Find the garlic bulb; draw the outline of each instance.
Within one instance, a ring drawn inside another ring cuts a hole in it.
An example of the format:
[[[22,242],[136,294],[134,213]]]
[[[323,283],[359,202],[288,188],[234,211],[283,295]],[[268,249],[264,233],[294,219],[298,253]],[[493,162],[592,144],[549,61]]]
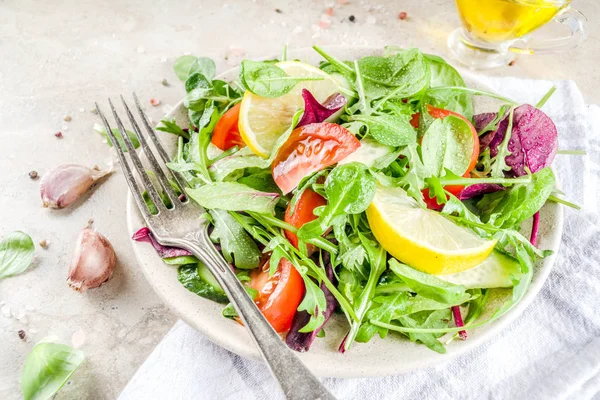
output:
[[[78,238],[74,254],[69,269],[69,275],[67,281],[70,286],[77,291],[83,292],[90,288],[95,288],[99,286],[110,278],[116,266],[116,256],[113,248],[110,242],[102,235],[89,227],[86,227],[81,233]]]
[[[113,171],[112,170],[102,171],[96,166],[91,169],[85,166],[70,164],[66,164],[56,167],[43,175],[40,185],[40,191],[43,207],[48,207],[58,209],[66,207],[75,201],[101,178]]]

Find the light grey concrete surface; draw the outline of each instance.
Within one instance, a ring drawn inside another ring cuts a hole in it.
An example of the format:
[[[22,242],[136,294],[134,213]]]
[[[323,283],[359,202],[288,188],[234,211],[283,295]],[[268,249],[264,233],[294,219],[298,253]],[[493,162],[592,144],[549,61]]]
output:
[[[33,169],[41,174],[61,162],[105,166],[112,158],[107,146],[91,128],[99,118],[90,112],[94,103],[135,89],[156,121],[183,96],[184,89],[172,71],[173,59],[185,53],[213,57],[221,71],[245,57],[258,57],[278,53],[285,42],[292,48],[314,45],[415,46],[447,57],[446,37],[459,23],[451,0],[403,1],[350,0],[343,5],[336,1],[234,1],[115,1],[62,1],[0,0],[0,236],[17,229],[29,233],[36,243],[44,239],[51,241],[48,249],[36,248],[35,267],[25,274],[0,281],[0,399],[20,399],[20,373],[27,354],[39,339],[53,335],[68,344],[78,342],[87,359],[56,398],[61,399],[113,399],[177,318],[162,305],[137,268],[125,226],[125,200],[127,188],[118,171],[72,207],[55,212],[40,208],[39,181],[31,181],[26,174]],[[514,66],[486,72],[496,76],[511,75],[534,78],[575,80],[589,103],[599,103],[600,28],[596,21],[600,16],[600,2],[579,0],[573,4],[588,16],[590,37],[582,48],[557,55],[520,57]],[[108,283],[83,295],[70,290],[65,281],[76,237],[91,217],[96,228],[113,242],[119,260],[115,274]],[[322,17],[327,7],[333,6],[333,17]],[[22,342],[16,333],[23,328],[28,338]],[[152,96],[162,103],[154,108],[148,103]],[[401,10],[409,14],[404,22],[396,17]],[[61,131],[65,138],[57,139],[53,133]],[[171,84],[165,87],[160,83],[164,78]],[[353,14],[357,22],[347,20]],[[69,114],[71,122],[62,120]]]

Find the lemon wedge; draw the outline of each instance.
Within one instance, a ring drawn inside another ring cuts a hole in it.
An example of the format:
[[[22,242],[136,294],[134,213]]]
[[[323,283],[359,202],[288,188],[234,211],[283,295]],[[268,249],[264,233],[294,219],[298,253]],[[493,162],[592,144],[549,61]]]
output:
[[[470,230],[454,223],[435,211],[423,209],[402,188],[386,188],[379,185],[373,200],[366,212],[369,224],[375,237],[379,242],[389,253],[400,261],[416,269],[433,274],[451,274],[470,269],[482,263],[491,253],[497,241],[482,239]]]
[[[330,75],[311,65],[296,61],[286,61],[275,64],[289,76],[296,77],[323,78],[319,80],[301,81],[288,93],[278,98],[262,98],[246,90],[241,103],[238,127],[243,140],[254,153],[264,158],[269,156],[276,141],[289,127],[296,112],[304,107],[304,101],[301,94],[303,89],[309,90],[318,101],[322,103],[331,95],[339,92],[340,82]]]

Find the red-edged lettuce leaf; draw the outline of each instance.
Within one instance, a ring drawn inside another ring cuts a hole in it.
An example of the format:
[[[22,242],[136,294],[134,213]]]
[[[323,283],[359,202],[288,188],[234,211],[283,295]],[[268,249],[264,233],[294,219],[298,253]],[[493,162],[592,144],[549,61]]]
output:
[[[325,121],[339,110],[345,105],[346,101],[345,97],[338,93],[334,94],[327,98],[323,104],[320,104],[310,91],[303,89],[302,92],[302,96],[304,100],[304,112],[300,121],[296,126],[299,127],[313,123],[317,123]]]
[[[495,184],[491,184],[483,183],[481,184],[476,184],[468,186],[461,191],[459,195],[459,200],[463,200],[470,199],[477,196],[490,193],[496,192],[505,189],[505,187]]]
[[[530,105],[526,104],[515,108],[513,118],[513,126],[508,148],[511,153],[505,160],[507,165],[511,168],[508,175],[522,176],[527,174],[526,167],[533,173],[548,166],[552,163],[558,147],[558,133],[552,120],[542,111]],[[495,131],[488,132],[481,136],[480,143],[482,152],[489,145],[491,157],[497,156],[498,149],[505,136],[508,123],[508,116],[505,116]],[[474,116],[475,126],[479,132],[497,115],[492,113],[487,113]]]
[[[304,352],[308,351],[312,343],[331,316],[339,303],[323,282],[319,287],[323,290],[326,300],[326,308],[324,311],[324,322],[320,327],[311,332],[298,332],[309,322],[311,315],[305,311],[297,311],[292,322],[292,325],[286,339],[286,344],[293,350],[300,352]],[[323,262],[326,268],[326,273],[328,278],[332,283],[336,284],[333,268],[331,264],[329,253],[323,251]]]
[[[145,242],[151,243],[161,258],[165,258],[185,256],[192,255],[192,253],[184,249],[174,247],[164,246],[159,243],[154,237],[152,233],[149,228],[145,227],[140,229],[133,235],[132,239],[136,241]]]

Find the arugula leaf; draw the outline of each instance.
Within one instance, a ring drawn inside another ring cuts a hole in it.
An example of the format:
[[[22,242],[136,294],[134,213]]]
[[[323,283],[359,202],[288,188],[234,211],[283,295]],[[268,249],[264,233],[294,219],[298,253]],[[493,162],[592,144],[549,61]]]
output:
[[[506,164],[506,159],[511,153],[509,149],[509,144],[512,133],[514,111],[514,107],[511,107],[508,116],[508,124],[505,135],[501,143],[498,147],[496,156],[492,159],[491,164],[490,175],[493,177],[503,177],[505,172],[506,171],[510,171],[511,167]]]
[[[320,215],[317,219],[302,226],[298,232],[298,237],[305,241],[311,238],[320,236],[331,225],[336,217],[346,214],[358,214],[366,210],[374,197],[376,186],[375,178],[369,173],[367,168],[363,164],[354,162],[347,164],[338,166],[331,171],[325,182],[325,192],[328,203],[321,211]]]
[[[238,183],[244,184],[256,190],[264,192],[278,193],[279,189],[273,180],[272,175],[270,170],[265,170],[257,172],[242,177],[237,180]]]
[[[214,229],[211,234],[211,239],[220,243],[223,255],[228,262],[234,264],[236,268],[243,269],[252,269],[258,267],[261,255],[261,253],[256,244],[244,229],[228,212],[220,210],[208,210],[214,222]]]
[[[189,140],[190,136],[189,133],[185,131],[180,127],[177,124],[174,118],[170,120],[166,119],[162,119],[161,122],[162,126],[155,127],[156,129],[164,132],[171,133]]]
[[[264,169],[269,167],[269,164],[262,158],[255,155],[252,151],[247,148],[244,148],[231,155],[214,162],[209,168],[209,171],[212,177],[216,181],[222,181],[232,173],[239,170],[254,167]]]
[[[216,280],[210,273],[206,267],[200,263],[197,264],[185,265],[179,267],[178,272],[178,280],[188,290],[204,298],[220,303],[227,303],[228,299],[225,293]],[[203,274],[200,276],[200,269],[203,269]]]
[[[102,125],[95,123],[93,127],[94,131],[102,135],[106,140],[109,147],[113,146],[111,138],[110,139],[106,130]],[[125,152],[127,152],[127,148],[119,129],[115,128],[112,128],[112,132],[116,138],[121,148]],[[140,144],[137,136],[133,131],[126,130],[127,135],[129,138],[132,144],[135,149],[139,148]]]
[[[408,316],[401,316],[398,320],[403,326],[411,328],[440,328],[447,327],[448,323],[451,319],[451,313],[450,309],[442,309],[444,310],[429,311],[425,311]],[[446,352],[445,346],[436,338],[443,335],[443,333],[439,334],[431,333],[413,333],[409,332],[404,334],[413,342],[420,342],[422,343],[432,350],[442,354]]]
[[[232,211],[253,211],[259,213],[270,214],[274,214],[274,208],[278,201],[279,197],[279,193],[267,193],[255,190],[245,185],[235,182],[212,182],[195,189],[190,188],[186,188],[186,193],[199,204],[208,209],[216,209]]]
[[[370,307],[372,303],[372,299],[375,293],[375,289],[381,275],[386,269],[386,259],[387,253],[384,248],[375,241],[358,232],[359,237],[362,245],[366,250],[369,259],[370,267],[369,277],[360,296],[356,299],[354,307],[359,321],[352,321],[350,330],[343,343],[344,350],[348,350],[359,331],[362,321]]]
[[[327,305],[326,298],[324,293],[315,282],[312,281],[309,277],[303,276],[306,290],[304,297],[297,309],[297,311],[306,311],[312,316],[307,325],[298,330],[300,333],[311,332],[320,327],[324,323],[325,319],[323,311],[326,310]]]
[[[389,266],[391,270],[409,286],[411,290],[423,296],[439,302],[450,304],[460,304],[470,297],[466,292],[465,286],[452,284],[433,275],[419,271],[399,262],[393,258],[389,260]]]
[[[47,342],[40,342],[34,346],[26,359],[21,378],[21,389],[24,400],[39,400],[52,398],[63,386],[84,360],[84,356],[81,351],[62,344]]]
[[[20,231],[16,231],[6,235],[0,244],[0,279],[6,278],[11,276],[20,274],[26,271],[30,266],[33,260],[35,249],[34,244],[30,236]]]
[[[352,117],[353,120],[365,123],[368,128],[370,135],[381,144],[389,146],[404,146],[416,142],[416,131],[410,124],[408,119],[395,115],[384,114],[376,116],[358,116]]]
[[[196,56],[187,55],[183,55],[185,56],[178,57],[174,63],[173,67],[174,71],[180,80],[184,81],[188,78],[189,74],[190,67],[193,65],[196,60]]]
[[[478,209],[481,211],[481,218],[483,222],[489,223],[499,228],[511,228],[518,227],[520,223],[532,217],[546,202],[553,191],[555,186],[555,177],[551,169],[547,167],[531,175],[531,183],[525,183],[517,184],[507,190],[488,194],[485,194],[477,204]]]

